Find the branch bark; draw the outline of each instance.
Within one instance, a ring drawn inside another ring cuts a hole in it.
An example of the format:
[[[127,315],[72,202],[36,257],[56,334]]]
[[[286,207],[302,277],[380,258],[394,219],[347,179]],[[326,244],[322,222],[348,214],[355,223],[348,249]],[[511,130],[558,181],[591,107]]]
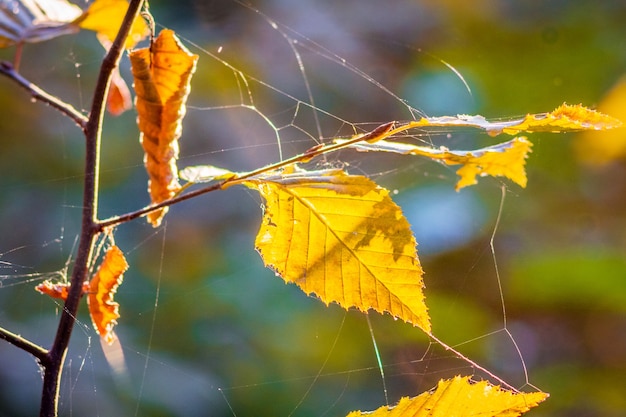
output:
[[[70,118],[84,131],[88,120],[89,119],[71,105],[48,93],[28,80],[18,73],[14,66],[8,62],[4,61],[0,63],[0,73],[15,81],[20,86],[29,92],[32,97],[55,108]]]
[[[133,22],[140,12],[145,0],[131,0],[125,18],[114,42],[103,60],[95,89],[89,117],[85,126],[86,149],[85,154],[85,180],[84,184],[82,220],[79,245],[72,273],[70,290],[62,313],[54,342],[43,363],[45,369],[40,411],[40,417],[56,417],[58,409],[59,390],[63,367],[72,331],[74,327],[79,303],[82,293],[82,284],[88,275],[88,264],[92,254],[96,238],[99,232],[97,218],[100,145],[106,97],[108,93],[113,70],[117,67],[123,51],[123,47]]]
[[[11,332],[5,329],[0,327],[0,339],[3,339],[8,342],[34,356],[42,363],[45,361],[48,353],[48,351],[42,347],[29,341],[21,336]]]

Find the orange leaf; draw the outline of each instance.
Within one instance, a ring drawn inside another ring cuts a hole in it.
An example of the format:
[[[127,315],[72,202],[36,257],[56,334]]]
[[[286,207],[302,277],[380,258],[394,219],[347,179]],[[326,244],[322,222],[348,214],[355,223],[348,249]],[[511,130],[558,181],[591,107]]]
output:
[[[41,293],[57,299],[66,300],[68,296],[70,286],[69,282],[54,283],[48,280],[46,280],[36,286],[34,289]],[[89,283],[85,282],[83,285],[83,293],[87,293],[89,290]]]
[[[112,330],[119,317],[119,304],[113,300],[114,295],[123,278],[123,273],[128,269],[128,265],[121,250],[116,246],[112,246],[107,252],[98,270],[90,281],[89,286],[88,305],[93,324],[99,334],[109,345],[114,342],[115,336]]]
[[[240,174],[218,167],[207,165],[202,165],[198,166],[191,166],[183,168],[179,173],[182,179],[191,183],[202,183],[233,178],[239,176]]]
[[[108,112],[114,116],[118,116],[132,108],[132,99],[129,88],[124,80],[121,76],[119,71],[119,67],[115,67],[111,74],[111,83],[106,102]],[[112,47],[112,42],[104,36],[99,34],[97,37],[99,41],[107,52]]]
[[[176,161],[178,157],[178,139],[182,132],[182,120],[186,111],[185,105],[190,89],[190,81],[195,69],[198,56],[190,53],[179,41],[173,31],[164,29],[156,39],[152,47],[152,52],[148,47],[132,51],[130,57],[133,75],[135,82],[136,102],[139,128],[141,132],[140,139],[145,152],[144,162],[149,176],[149,189],[152,203],[158,203],[173,197],[180,189]],[[167,211],[167,207],[148,214],[148,220],[154,227],[158,226]]]
[[[117,67],[112,73],[111,83],[107,99],[107,109],[112,115],[117,116],[132,108],[132,100],[129,88],[124,80],[121,76]]]
[[[473,382],[467,377],[456,376],[452,379],[446,380],[440,380],[436,389],[413,398],[403,397],[395,407],[383,406],[372,412],[353,411],[346,417],[403,417],[407,416],[418,417],[516,417],[536,406],[547,398],[549,394],[542,392],[536,392],[528,393],[507,391],[486,381]]]

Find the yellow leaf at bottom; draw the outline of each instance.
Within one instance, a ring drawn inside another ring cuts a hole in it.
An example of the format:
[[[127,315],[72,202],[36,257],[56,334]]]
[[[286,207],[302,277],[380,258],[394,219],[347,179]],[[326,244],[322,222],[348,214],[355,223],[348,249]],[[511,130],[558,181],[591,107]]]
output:
[[[397,405],[393,407],[384,406],[372,412],[353,411],[346,417],[359,417],[367,415],[369,417],[514,417],[519,416],[546,399],[549,395],[543,392],[519,393],[508,391],[484,381],[474,383],[467,377],[458,376],[452,379],[440,381],[434,391],[425,393],[413,398],[403,397]]]
[[[355,307],[362,311],[373,309],[381,313],[387,312],[430,333],[430,324],[423,293],[422,270],[417,256],[416,241],[401,210],[390,198],[387,191],[365,177],[348,175],[339,169],[313,172],[301,172],[247,180],[246,185],[259,190],[266,202],[263,221],[256,239],[256,246],[266,264],[286,281],[295,283],[307,294],[315,293],[324,303],[336,302],[345,308]]]

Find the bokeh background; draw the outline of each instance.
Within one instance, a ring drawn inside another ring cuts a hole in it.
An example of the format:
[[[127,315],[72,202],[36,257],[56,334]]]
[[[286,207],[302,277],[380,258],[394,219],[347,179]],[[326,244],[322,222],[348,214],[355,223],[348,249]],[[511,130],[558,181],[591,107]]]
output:
[[[432,115],[465,113],[496,117],[548,111],[565,102],[597,107],[626,120],[626,4],[621,1],[547,1],[543,2],[475,1],[254,1],[252,9],[230,0],[150,2],[157,24],[177,31],[200,60],[184,126],[179,166],[211,164],[237,170],[251,169],[278,160],[277,133],[285,156],[307,149],[317,141],[370,129],[382,122],[414,118],[406,105]],[[528,416],[623,416],[626,412],[626,172],[623,130],[612,133],[531,135],[534,150],[527,164],[529,183],[525,190],[504,180],[485,178],[477,186],[455,193],[455,170],[424,160],[343,152],[325,162],[368,175],[394,191],[418,239],[435,335],[517,387],[528,389],[523,366],[509,335],[519,345],[530,382],[553,396]],[[266,270],[253,245],[263,203],[255,192],[234,188],[178,205],[171,210],[165,226],[154,231],[142,219],[119,227],[114,236],[132,264],[117,295],[122,316],[117,327],[127,370],[111,370],[84,308],[74,333],[63,381],[60,415],[89,416],[135,415],[144,416],[341,416],[354,409],[372,410],[386,401],[366,316],[312,299]],[[0,83],[0,325],[48,347],[53,338],[61,306],[32,290],[43,278],[58,278],[70,263],[80,220],[84,141],[76,126],[53,110],[35,102],[7,78]],[[438,379],[459,374],[486,377],[479,371],[429,342],[418,330],[385,316],[369,315],[382,360],[389,402],[430,389]],[[103,52],[93,34],[87,32],[25,47],[21,71],[27,78],[82,110],[89,108],[92,88]],[[106,117],[103,143],[100,217],[106,217],[140,208],[149,201],[133,110],[119,117]],[[0,416],[29,416],[37,414],[42,376],[34,359],[10,345],[0,342]],[[494,139],[466,129],[418,134],[410,140],[463,149],[492,144]],[[247,85],[221,59],[246,73]],[[11,61],[14,50],[0,50],[0,57]],[[121,74],[129,81],[128,61],[124,61]],[[320,113],[310,110],[311,96]]]

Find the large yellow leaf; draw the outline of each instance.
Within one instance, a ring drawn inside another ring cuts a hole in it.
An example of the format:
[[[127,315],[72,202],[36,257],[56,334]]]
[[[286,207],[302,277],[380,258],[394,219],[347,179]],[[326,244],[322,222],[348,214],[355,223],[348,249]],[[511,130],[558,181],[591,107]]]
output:
[[[373,309],[381,313],[387,312],[430,333],[430,322],[424,301],[422,271],[417,255],[416,244],[408,223],[400,209],[390,198],[387,191],[365,177],[348,175],[339,169],[310,172],[299,172],[246,180],[246,185],[258,189],[266,202],[262,224],[256,239],[256,246],[266,264],[286,281],[296,283],[306,294],[316,294],[324,303],[336,302],[345,308],[355,307],[362,311]]]
[[[443,148],[436,149],[409,144],[382,140],[374,143],[358,142],[349,146],[360,151],[380,151],[422,156],[441,161],[449,165],[464,165],[456,173],[461,177],[456,186],[457,191],[466,186],[477,184],[476,175],[505,176],[524,188],[527,183],[525,165],[526,159],[532,145],[525,137],[518,137],[507,142],[472,151],[456,151]]]
[[[80,28],[95,31],[101,37],[108,41],[112,42],[115,38],[121,25],[128,8],[128,0],[95,0],[80,18],[75,21]],[[130,49],[149,34],[149,29],[142,17],[138,17],[133,23],[132,27],[125,44],[125,49]]]
[[[413,122],[408,123],[404,128],[433,127],[472,127],[482,129],[493,136],[503,133],[515,135],[521,132],[538,132],[542,131],[553,132],[560,132],[590,130],[605,130],[620,127],[623,123],[615,118],[587,108],[581,105],[573,105],[563,104],[552,112],[535,114],[529,114],[522,118],[500,121],[490,121],[479,115],[466,115],[435,117],[425,117]]]
[[[543,392],[523,393],[516,393],[502,389],[485,381],[473,383],[468,377],[458,377],[448,380],[441,380],[434,391],[425,393],[413,398],[403,397],[395,407],[384,406],[372,412],[352,411],[347,417],[497,417],[516,417],[536,406],[547,398],[548,394]]]
[[[178,157],[178,139],[182,132],[182,120],[186,111],[186,102],[190,89],[190,80],[195,70],[198,56],[190,53],[179,41],[173,31],[165,29],[159,34],[151,48],[134,49],[130,54],[130,58],[136,95],[136,104],[140,133],[140,140],[145,152],[144,162],[149,176],[149,191],[152,203],[159,203],[172,197],[180,190],[176,161]],[[148,215],[149,222],[155,227],[159,225],[168,208],[163,208]]]

